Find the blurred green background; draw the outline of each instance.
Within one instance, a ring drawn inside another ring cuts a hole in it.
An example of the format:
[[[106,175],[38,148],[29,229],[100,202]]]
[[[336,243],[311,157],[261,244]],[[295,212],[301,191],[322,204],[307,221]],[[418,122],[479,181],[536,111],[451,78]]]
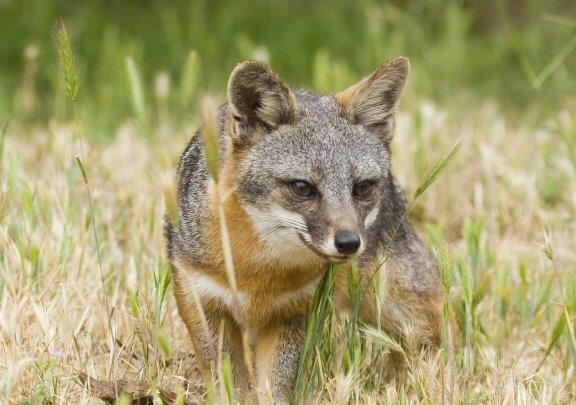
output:
[[[293,85],[323,92],[346,87],[392,56],[405,55],[411,59],[413,68],[407,101],[426,99],[465,109],[474,108],[485,100],[494,100],[513,111],[536,111],[538,117],[554,109],[576,93],[576,2],[572,0],[447,0],[398,0],[385,2],[344,0],[290,1],[169,1],[55,0],[0,0],[0,119],[26,123],[44,123],[51,119],[66,120],[69,112],[56,67],[53,43],[54,25],[62,19],[71,33],[80,73],[79,109],[86,136],[101,138],[109,137],[120,124],[133,117],[149,124],[157,121],[163,110],[168,111],[172,125],[181,125],[194,116],[196,95],[208,91],[223,97],[229,73],[238,61],[248,58],[264,58]]]

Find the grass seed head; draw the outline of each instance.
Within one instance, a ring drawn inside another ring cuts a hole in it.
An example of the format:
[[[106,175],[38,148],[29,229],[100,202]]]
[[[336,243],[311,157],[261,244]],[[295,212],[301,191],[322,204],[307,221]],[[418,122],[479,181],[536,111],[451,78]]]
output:
[[[66,93],[69,98],[74,102],[77,100],[78,84],[77,68],[67,28],[63,21],[57,25],[56,32],[56,41],[57,63],[59,72],[63,79]]]

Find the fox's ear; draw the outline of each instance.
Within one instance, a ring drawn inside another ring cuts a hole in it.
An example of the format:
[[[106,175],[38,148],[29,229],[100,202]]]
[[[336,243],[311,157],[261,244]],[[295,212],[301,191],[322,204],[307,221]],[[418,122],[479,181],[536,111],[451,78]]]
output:
[[[257,61],[248,61],[238,64],[230,76],[228,84],[228,100],[235,123],[233,130],[234,140],[241,143],[248,140],[256,134],[270,131],[283,124],[288,124],[294,121],[298,115],[298,108],[294,95],[288,86],[266,63]]]
[[[404,57],[397,57],[387,62],[356,84],[334,96],[352,122],[360,124],[382,137],[387,143],[391,140],[394,127],[394,119],[393,115],[405,85],[410,68],[408,59]]]

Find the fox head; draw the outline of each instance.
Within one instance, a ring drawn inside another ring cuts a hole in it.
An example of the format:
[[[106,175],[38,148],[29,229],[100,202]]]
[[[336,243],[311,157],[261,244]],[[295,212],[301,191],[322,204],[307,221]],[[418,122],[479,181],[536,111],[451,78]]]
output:
[[[280,247],[285,255],[305,250],[330,262],[343,262],[359,257],[368,246],[371,227],[377,226],[377,220],[384,212],[391,182],[389,145],[394,129],[394,113],[410,70],[407,58],[398,57],[383,65],[356,84],[338,94],[317,96],[306,92],[293,90],[265,63],[250,61],[239,64],[231,74],[228,86],[228,104],[232,122],[227,131],[231,145],[230,149],[237,161],[235,180],[236,193],[256,232],[263,241],[273,246]]]

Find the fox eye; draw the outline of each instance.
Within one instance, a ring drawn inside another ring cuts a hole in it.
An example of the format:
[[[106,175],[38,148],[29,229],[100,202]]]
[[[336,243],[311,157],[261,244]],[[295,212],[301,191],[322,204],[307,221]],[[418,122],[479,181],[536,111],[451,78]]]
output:
[[[353,189],[353,194],[355,197],[362,198],[367,198],[372,194],[374,187],[374,183],[371,181],[367,180],[356,184]]]
[[[316,188],[309,183],[303,180],[297,180],[289,183],[289,187],[292,193],[296,196],[303,199],[309,199],[314,197],[317,193]]]

